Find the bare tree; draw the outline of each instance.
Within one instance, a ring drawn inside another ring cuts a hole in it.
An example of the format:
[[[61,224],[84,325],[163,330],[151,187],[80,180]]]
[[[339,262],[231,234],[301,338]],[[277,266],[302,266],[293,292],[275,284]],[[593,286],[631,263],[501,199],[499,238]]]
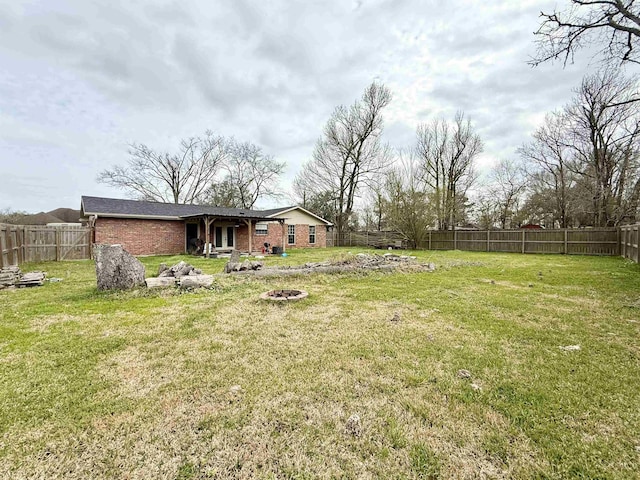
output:
[[[570,206],[569,193],[573,183],[573,175],[568,166],[572,156],[572,149],[568,146],[567,117],[564,112],[554,112],[547,115],[544,123],[533,135],[533,141],[521,147],[518,151],[524,160],[530,162],[527,166],[529,180],[535,192],[539,193],[544,192],[553,196],[554,201],[552,213],[555,221],[559,224],[560,228],[568,228],[570,221]],[[536,204],[542,204],[538,200]]]
[[[382,110],[391,102],[391,93],[385,86],[374,82],[366,88],[360,100],[349,107],[338,106],[325,126],[323,137],[318,140],[311,160],[306,163],[294,182],[294,188],[299,197],[306,195],[321,195],[328,194],[334,203],[336,212],[335,225],[339,234],[343,234],[354,210],[354,202],[363,183],[373,175],[379,174],[383,170],[388,151],[381,141],[383,125]]]
[[[5,208],[0,210],[0,223],[10,223],[8,224],[16,223],[22,217],[29,215],[26,211],[16,211],[9,208]]]
[[[501,229],[517,227],[518,222],[518,215],[522,200],[526,191],[527,183],[525,173],[521,165],[516,164],[513,160],[503,160],[498,162],[491,171],[490,177],[492,184],[490,192],[497,208],[497,216]]]
[[[571,135],[568,145],[572,148],[574,157],[572,169],[581,184],[590,189],[593,202],[593,225],[598,226],[608,226],[617,225],[628,213],[629,187],[638,180],[639,170],[638,159],[640,148],[640,106],[635,100],[637,89],[637,78],[624,78],[612,70],[605,70],[584,79],[574,100],[566,109]]]
[[[457,112],[453,124],[441,119],[428,124],[422,124],[418,126],[416,152],[421,161],[423,181],[427,184],[431,192],[436,210],[438,229],[446,229],[453,228],[463,217],[467,191],[472,185],[476,178],[474,167],[475,158],[483,151],[483,145],[479,136],[475,132],[469,120],[465,120],[463,112]]]
[[[130,144],[130,158],[125,166],[116,165],[110,170],[105,170],[98,175],[97,181],[126,191],[134,197],[149,201],[192,204],[197,202],[208,188],[217,174],[219,165],[224,161],[227,155],[225,141],[222,137],[214,135],[211,131],[207,131],[203,137],[194,137],[180,141],[179,153],[173,154],[157,152],[143,144]]]
[[[599,53],[606,63],[638,63],[638,43],[640,39],[640,8],[634,0],[570,0],[568,9],[551,13],[541,13],[542,23],[536,32],[537,56],[528,63],[534,66],[552,60],[561,59],[564,65],[573,60],[575,52],[586,46],[594,45],[599,48]]]
[[[251,209],[260,198],[269,197],[278,197],[280,193],[277,185],[280,175],[284,172],[285,162],[278,162],[272,157],[263,153],[261,148],[249,142],[229,141],[227,161],[221,166],[224,176],[221,181],[213,182],[206,196],[205,202],[219,206]]]
[[[403,235],[414,248],[420,247],[427,235],[429,227],[433,224],[435,217],[424,183],[420,180],[421,166],[419,161],[413,153],[401,153],[399,160],[394,167],[386,175],[384,203],[385,214],[390,227]]]

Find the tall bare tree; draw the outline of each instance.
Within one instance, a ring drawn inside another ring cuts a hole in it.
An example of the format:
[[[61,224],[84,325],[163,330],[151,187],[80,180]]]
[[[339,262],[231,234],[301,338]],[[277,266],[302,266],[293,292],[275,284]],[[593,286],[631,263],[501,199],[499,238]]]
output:
[[[537,55],[529,63],[535,66],[551,60],[560,59],[564,65],[573,60],[575,53],[582,48],[594,45],[605,62],[618,64],[639,62],[638,49],[640,38],[640,7],[635,0],[570,0],[568,9],[560,11],[556,10],[551,13],[540,13],[542,22],[536,33]]]
[[[490,188],[491,196],[494,200],[496,207],[498,220],[502,229],[509,228],[514,228],[518,226],[518,219],[519,209],[526,193],[527,183],[526,176],[523,167],[512,160],[502,159],[493,168],[490,174],[492,184]]]
[[[343,234],[354,209],[354,203],[360,188],[367,179],[383,170],[388,151],[381,141],[383,126],[382,110],[391,102],[391,92],[384,85],[374,82],[366,88],[360,100],[349,106],[338,106],[325,126],[323,135],[316,144],[312,159],[304,164],[303,168],[294,181],[294,187],[298,196],[328,194],[334,203],[336,212],[335,226],[339,234]]]
[[[472,126],[470,121],[464,117],[464,113],[458,111],[453,123],[441,119],[435,120],[429,124],[422,124],[418,126],[416,152],[421,162],[423,179],[430,189],[435,207],[438,229],[446,229],[455,228],[456,223],[464,218],[464,204],[468,190],[472,185],[476,178],[474,167],[474,161],[483,149],[482,141]]]
[[[143,144],[130,144],[130,158],[125,166],[116,165],[112,169],[101,171],[96,181],[122,189],[136,198],[150,201],[193,204],[198,202],[217,174],[219,165],[227,158],[226,142],[223,137],[214,135],[211,131],[207,131],[203,137],[194,137],[182,140],[177,153],[173,154],[155,151]]]
[[[205,202],[219,206],[250,209],[254,207],[257,201],[262,198],[269,197],[273,198],[279,196],[278,181],[284,171],[285,163],[276,161],[273,157],[264,154],[261,148],[249,142],[238,142],[232,139],[228,144],[228,153],[226,161],[221,166],[221,171],[225,173],[222,179],[214,181],[206,194]]]
[[[584,78],[574,100],[566,109],[571,135],[569,145],[573,149],[574,158],[572,169],[578,176],[578,181],[590,189],[593,202],[593,222],[595,226],[608,226],[617,225],[628,213],[629,190],[638,179],[639,172],[638,158],[640,150],[640,106],[636,100],[638,79],[633,77],[627,79],[614,70],[606,70]]]
[[[537,193],[551,194],[554,200],[552,213],[550,212],[560,228],[568,228],[570,221],[570,190],[574,184],[573,175],[568,166],[573,155],[568,143],[567,118],[565,112],[553,112],[546,115],[544,124],[534,132],[532,141],[518,149],[522,159],[528,162],[528,176],[533,189]],[[548,201],[543,203],[550,205]]]
[[[395,165],[386,175],[386,180],[384,188],[384,207],[386,220],[391,228],[403,235],[413,248],[419,247],[427,236],[429,227],[433,224],[435,217],[428,193],[425,189],[425,184],[421,180],[421,164],[412,151],[411,153],[401,153]]]

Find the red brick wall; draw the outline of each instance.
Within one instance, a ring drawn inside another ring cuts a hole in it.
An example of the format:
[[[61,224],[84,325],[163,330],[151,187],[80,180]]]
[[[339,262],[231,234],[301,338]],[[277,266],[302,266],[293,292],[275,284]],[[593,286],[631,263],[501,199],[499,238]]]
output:
[[[186,237],[184,221],[156,220],[109,218],[97,218],[95,226],[95,243],[120,244],[131,254],[138,255],[180,254],[185,252]]]
[[[302,224],[295,226],[295,244],[288,244],[288,237],[287,233],[288,225],[284,225],[285,232],[284,239],[286,248],[299,248],[326,247],[326,225],[316,225],[316,241],[313,245],[309,243],[309,226]],[[279,223],[269,222],[267,235],[255,235],[255,225],[252,226],[254,233],[252,241],[254,251],[260,251],[264,243],[269,243],[273,246],[278,246],[282,247],[282,228]],[[248,229],[245,227],[240,227],[237,232],[238,248],[244,251],[248,251]]]

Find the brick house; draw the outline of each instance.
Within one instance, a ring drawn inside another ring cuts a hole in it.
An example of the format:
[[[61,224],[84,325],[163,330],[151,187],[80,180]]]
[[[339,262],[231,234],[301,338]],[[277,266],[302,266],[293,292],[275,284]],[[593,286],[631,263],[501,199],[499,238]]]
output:
[[[327,232],[333,225],[328,221],[299,206],[294,206],[265,210],[255,210],[228,208],[200,205],[190,205],[82,196],[81,203],[81,217],[87,218],[93,229],[93,243],[122,244],[130,253],[137,255],[180,254],[190,251],[198,239],[206,245],[205,251],[211,253],[236,249],[245,252],[261,252],[265,242],[284,251],[291,247],[326,247]]]

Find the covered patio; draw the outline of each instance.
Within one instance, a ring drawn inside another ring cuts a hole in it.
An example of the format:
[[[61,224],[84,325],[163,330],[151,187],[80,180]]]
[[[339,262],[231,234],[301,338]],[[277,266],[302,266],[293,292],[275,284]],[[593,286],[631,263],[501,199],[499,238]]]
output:
[[[260,242],[260,240],[273,240],[273,238],[256,238],[255,224],[264,224],[270,222],[276,222],[280,224],[281,233],[278,246],[284,252],[286,248],[286,236],[285,219],[254,215],[247,215],[242,212],[237,215],[216,215],[205,213],[200,213],[182,216],[185,223],[185,240],[188,252],[195,239],[197,243],[203,242],[202,252],[207,259],[220,253],[227,253],[235,249],[251,254],[261,252],[264,243],[271,242]]]

